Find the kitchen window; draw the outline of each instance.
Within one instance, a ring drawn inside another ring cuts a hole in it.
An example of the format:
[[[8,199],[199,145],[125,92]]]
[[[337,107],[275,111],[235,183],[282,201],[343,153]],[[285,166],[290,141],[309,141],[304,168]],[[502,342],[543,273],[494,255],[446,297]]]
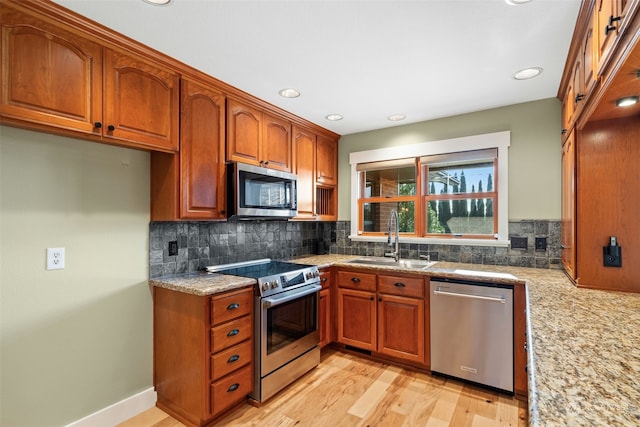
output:
[[[351,153],[352,185],[358,191],[352,192],[351,239],[359,241],[379,241],[386,238],[389,213],[394,209],[398,212],[401,241],[411,243],[431,243],[504,246],[508,245],[507,182],[508,149],[510,138],[509,131],[490,134]]]

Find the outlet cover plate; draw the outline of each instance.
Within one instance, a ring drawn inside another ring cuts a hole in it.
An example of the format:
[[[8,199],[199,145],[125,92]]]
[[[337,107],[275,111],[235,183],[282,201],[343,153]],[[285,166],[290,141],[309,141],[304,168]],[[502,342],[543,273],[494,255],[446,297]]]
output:
[[[528,239],[525,235],[525,237],[512,236],[511,238],[510,236],[511,244],[511,249],[521,249],[526,250],[528,245]]]
[[[51,270],[64,269],[65,267],[65,248],[47,248],[47,270]]]

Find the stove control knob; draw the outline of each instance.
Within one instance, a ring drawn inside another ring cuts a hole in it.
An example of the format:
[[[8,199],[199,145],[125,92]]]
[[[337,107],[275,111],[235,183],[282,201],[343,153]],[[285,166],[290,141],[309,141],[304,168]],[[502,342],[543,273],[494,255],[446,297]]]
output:
[[[263,283],[261,287],[263,291],[265,291],[269,289],[269,285],[266,281],[265,283]]]
[[[305,279],[308,280],[312,277],[311,273],[309,272],[308,271],[305,275]]]
[[[315,270],[313,273],[313,277],[316,278],[320,277],[320,274],[318,270]]]
[[[271,289],[274,289],[278,287],[278,282],[277,280],[273,280],[271,283]]]

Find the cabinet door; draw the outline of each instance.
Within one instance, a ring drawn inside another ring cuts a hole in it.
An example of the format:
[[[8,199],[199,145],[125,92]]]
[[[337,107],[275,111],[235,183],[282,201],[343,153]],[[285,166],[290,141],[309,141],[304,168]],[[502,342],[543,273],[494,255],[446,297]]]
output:
[[[288,172],[292,171],[292,151],[291,124],[286,120],[265,114],[263,116],[263,140],[261,144],[261,160],[264,166]]]
[[[256,165],[260,165],[260,155],[259,148],[262,137],[262,112],[255,108],[250,107],[230,98],[227,102],[227,156],[228,160]]]
[[[205,219],[221,219],[225,217],[225,110],[225,97],[211,88],[183,79],[182,85],[181,120],[181,146],[180,153],[181,175],[181,205],[180,214],[181,218]]]
[[[316,135],[301,128],[294,126],[293,131],[293,144],[295,172],[297,175],[297,190],[298,214],[296,218],[301,219],[315,218],[315,182],[314,169],[316,150]]]
[[[616,8],[615,4],[617,0],[596,0],[596,9],[595,13],[596,25],[595,29],[598,36],[598,61],[601,67],[605,64],[611,48],[618,34],[619,21],[614,21],[616,12]]]
[[[337,185],[337,142],[324,136],[318,135],[317,139],[316,182],[327,185]]]
[[[85,39],[61,26],[55,25],[18,12],[3,4],[0,16],[1,34],[1,64],[2,82],[0,88],[0,114],[3,120],[32,123],[38,126],[51,126],[62,129],[100,135],[100,130],[93,125],[102,120],[102,48],[97,44]]]
[[[323,348],[331,342],[330,325],[331,314],[330,303],[330,289],[324,289],[319,292],[319,331],[320,347]]]
[[[136,145],[170,151],[178,151],[179,107],[179,77],[176,73],[131,54],[127,54],[105,49],[104,115],[103,132],[104,137],[127,141]]]
[[[377,342],[376,331],[376,310],[375,293],[342,288],[338,288],[338,341],[343,344],[348,345],[367,350],[376,351]]]
[[[575,167],[575,132],[571,132],[564,144],[562,148],[562,201],[561,208],[562,212],[561,229],[561,259],[565,270],[570,277],[575,280],[576,276],[575,266],[576,264],[575,239],[575,208],[576,202],[575,197],[576,191],[575,178],[576,174]]]
[[[378,299],[378,352],[391,356],[422,364],[426,364],[425,355],[425,323],[424,300],[390,295],[380,295]]]

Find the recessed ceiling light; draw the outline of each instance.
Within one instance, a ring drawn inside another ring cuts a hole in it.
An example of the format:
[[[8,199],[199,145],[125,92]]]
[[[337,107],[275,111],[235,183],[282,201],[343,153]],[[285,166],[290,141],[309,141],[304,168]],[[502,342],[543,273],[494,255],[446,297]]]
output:
[[[343,119],[343,116],[339,114],[330,114],[326,116],[325,115],[325,119],[331,121],[338,121]]]
[[[634,105],[638,103],[639,101],[639,97],[637,96],[630,96],[622,98],[616,100],[616,106],[619,107],[625,107]]]
[[[543,69],[539,67],[532,67],[524,69],[523,69],[517,72],[513,75],[513,78],[517,80],[524,80],[533,78],[537,76],[542,73]]]
[[[145,2],[154,5],[167,5],[173,0],[142,0]]]
[[[296,98],[300,96],[300,92],[298,90],[291,88],[287,88],[283,89],[278,92],[282,97],[289,98]]]
[[[510,5],[518,5],[527,3],[533,0],[505,0],[506,3]]]
[[[388,120],[393,121],[400,121],[405,119],[406,117],[406,115],[402,114],[396,114],[388,116]]]

